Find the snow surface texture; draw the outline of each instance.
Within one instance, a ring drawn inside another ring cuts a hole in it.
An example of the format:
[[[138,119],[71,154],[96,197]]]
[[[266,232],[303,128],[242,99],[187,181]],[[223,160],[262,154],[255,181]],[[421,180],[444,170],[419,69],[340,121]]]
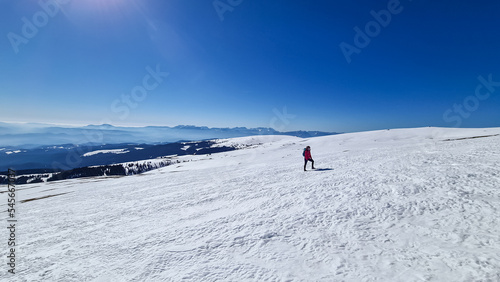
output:
[[[500,281],[500,135],[500,129],[455,129],[419,128],[355,133],[306,139],[279,136],[274,140],[267,135],[259,142],[256,137],[238,139],[241,144],[261,144],[240,150],[206,156],[182,156],[179,160],[190,161],[141,174],[127,177],[82,179],[18,186],[18,198],[17,213],[18,263],[15,277],[2,270],[0,280],[21,281]],[[302,149],[308,144],[318,170],[303,171]],[[0,202],[6,211],[7,195],[2,192]],[[5,227],[1,237],[8,237]],[[52,195],[58,196],[26,201]],[[2,256],[5,261],[6,243]]]

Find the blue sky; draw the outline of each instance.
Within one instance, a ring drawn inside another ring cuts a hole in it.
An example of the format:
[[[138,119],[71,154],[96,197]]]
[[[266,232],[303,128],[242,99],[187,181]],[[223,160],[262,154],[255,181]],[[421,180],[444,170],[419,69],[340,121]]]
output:
[[[43,122],[63,124],[168,125],[188,124],[213,127],[273,127],[279,130],[316,130],[344,132],[404,127],[438,126],[457,127],[500,127],[500,1],[427,1],[423,0],[357,1],[295,1],[205,0],[201,1],[163,0],[128,1],[122,0],[60,0],[57,9],[54,0],[28,1],[1,1],[0,82],[3,106],[0,112],[0,122]]]

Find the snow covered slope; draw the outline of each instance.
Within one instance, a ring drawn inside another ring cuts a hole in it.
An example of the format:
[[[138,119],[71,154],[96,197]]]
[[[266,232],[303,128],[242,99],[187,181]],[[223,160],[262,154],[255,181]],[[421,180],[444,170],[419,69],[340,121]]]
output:
[[[458,129],[418,128],[355,133],[306,139],[265,136],[260,142],[255,137],[221,141],[242,143],[242,150],[202,156],[183,156],[178,159],[188,161],[139,175],[114,178],[91,178],[19,186],[17,209],[18,225],[17,274],[13,276],[2,270],[0,276],[3,281],[99,281],[500,281],[500,129]],[[302,147],[311,146],[317,169],[303,172]],[[5,211],[7,200],[6,193],[1,193],[0,203]],[[3,259],[7,248],[5,243],[2,252]],[[4,228],[2,238],[9,236]],[[6,212],[1,215],[6,224]]]

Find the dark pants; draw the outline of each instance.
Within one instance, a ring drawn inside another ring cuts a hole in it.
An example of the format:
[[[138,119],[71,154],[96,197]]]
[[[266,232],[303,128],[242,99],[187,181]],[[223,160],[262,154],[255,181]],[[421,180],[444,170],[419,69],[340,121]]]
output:
[[[310,162],[311,160],[312,165],[312,169],[314,169],[314,161],[311,157],[310,159],[305,159],[304,168],[304,170],[306,170],[306,166],[309,160]]]

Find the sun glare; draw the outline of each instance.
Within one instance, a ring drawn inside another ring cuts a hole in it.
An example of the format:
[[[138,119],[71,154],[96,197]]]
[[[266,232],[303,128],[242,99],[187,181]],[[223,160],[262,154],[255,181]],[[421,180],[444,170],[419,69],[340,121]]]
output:
[[[64,12],[69,21],[80,26],[88,26],[88,24],[92,22],[98,24],[118,24],[127,20],[136,4],[132,1],[118,0],[84,0],[80,1],[73,1]]]

